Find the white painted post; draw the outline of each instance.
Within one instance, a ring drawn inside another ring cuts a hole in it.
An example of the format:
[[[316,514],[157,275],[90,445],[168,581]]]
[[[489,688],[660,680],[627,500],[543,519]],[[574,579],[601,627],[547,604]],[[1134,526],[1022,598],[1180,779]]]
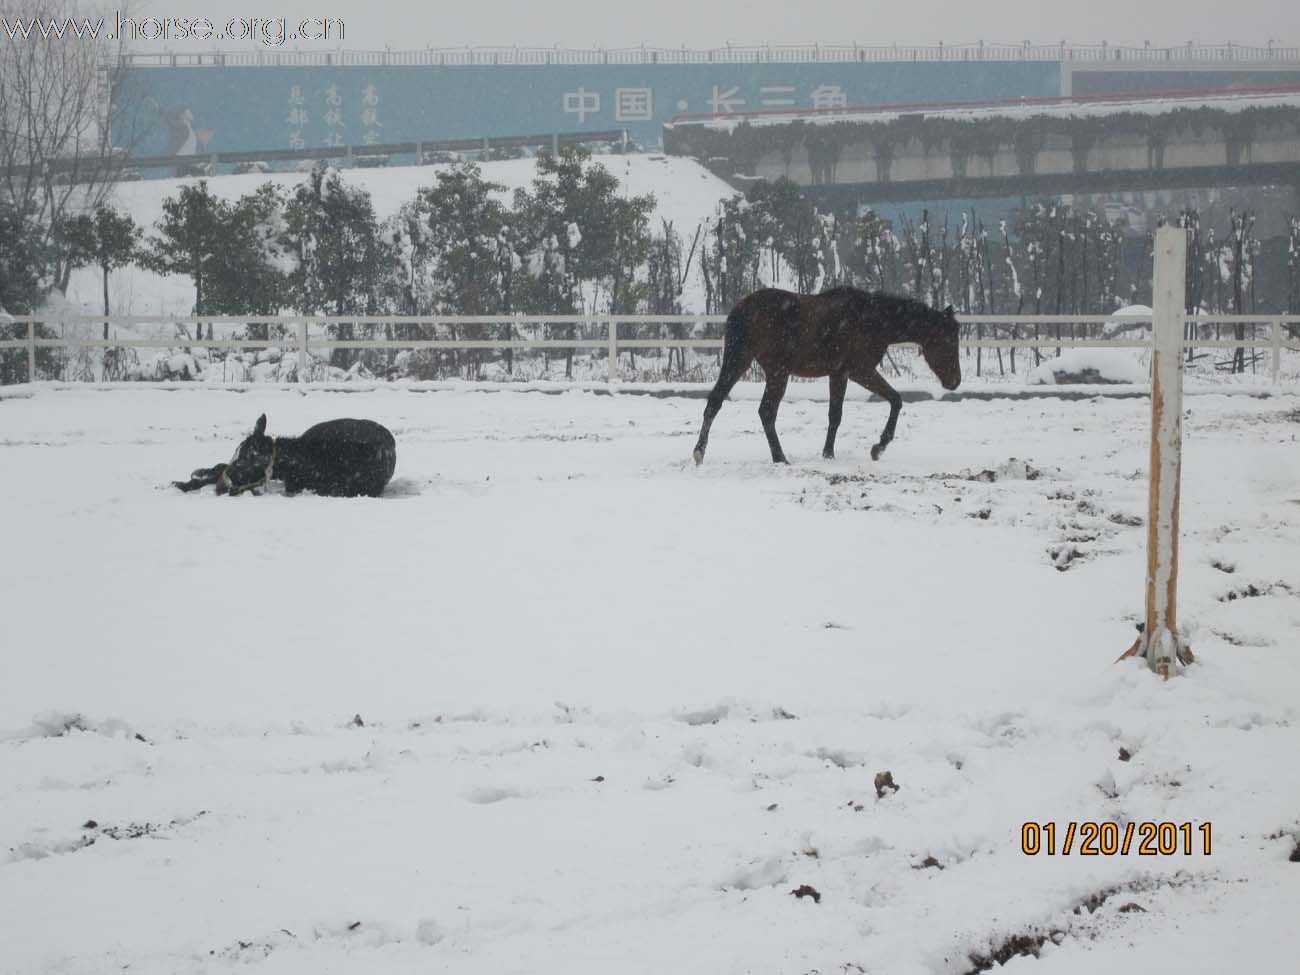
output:
[[[29,383],[36,383],[36,377],[35,330],[36,326],[34,321],[29,320],[27,323],[27,351],[28,379]]]
[[[1283,324],[1281,320],[1272,321],[1271,339],[1272,359],[1272,383],[1276,385],[1279,381],[1281,358],[1281,351]]]
[[[617,379],[618,359],[617,342],[618,322],[612,318],[608,323],[608,350],[607,354],[608,364],[608,371],[607,378],[609,383],[614,383]]]
[[[1176,623],[1176,592],[1178,559],[1184,319],[1185,295],[1186,230],[1176,227],[1161,227],[1156,234],[1153,296],[1152,426],[1151,431],[1145,626],[1141,636],[1123,656],[1143,655],[1151,669],[1166,679],[1193,658],[1189,648],[1179,640]]]
[[[298,371],[297,378],[300,383],[307,381],[306,376],[308,368],[308,324],[306,320],[299,322],[298,337]]]

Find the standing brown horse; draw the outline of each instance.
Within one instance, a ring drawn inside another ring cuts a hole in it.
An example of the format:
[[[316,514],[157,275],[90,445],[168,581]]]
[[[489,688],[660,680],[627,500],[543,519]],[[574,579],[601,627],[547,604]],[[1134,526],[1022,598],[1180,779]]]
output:
[[[961,380],[957,321],[951,306],[939,312],[914,299],[842,286],[817,295],[802,295],[778,289],[760,289],[738,302],[726,321],[723,360],[718,380],[708,398],[701,433],[693,455],[697,464],[703,461],[712,422],[735,383],[757,359],[766,377],[766,388],[758,411],[775,463],[787,463],[775,430],[775,419],[790,376],[830,378],[829,422],[823,457],[832,458],[848,379],[889,401],[890,413],[879,442],[870,449],[875,461],[893,438],[902,400],[876,369],[892,343],[915,343],[945,389],[956,389]]]

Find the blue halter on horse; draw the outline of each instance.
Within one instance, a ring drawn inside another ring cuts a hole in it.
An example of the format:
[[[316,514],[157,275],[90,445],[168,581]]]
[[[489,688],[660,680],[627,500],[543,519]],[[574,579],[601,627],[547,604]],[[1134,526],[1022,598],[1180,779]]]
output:
[[[305,490],[331,497],[380,496],[395,471],[396,453],[395,439],[387,428],[371,420],[339,419],[318,423],[297,437],[270,437],[265,434],[267,419],[264,413],[258,420],[252,434],[240,444],[230,462],[194,471],[189,482],[172,482],[179,490],[190,491],[215,483],[218,494],[236,495],[263,488],[272,480],[283,481],[286,493],[294,494]]]

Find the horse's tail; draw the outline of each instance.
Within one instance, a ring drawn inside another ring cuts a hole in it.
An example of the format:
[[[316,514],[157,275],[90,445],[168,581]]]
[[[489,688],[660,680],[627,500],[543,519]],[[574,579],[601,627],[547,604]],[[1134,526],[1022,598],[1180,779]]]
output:
[[[717,386],[724,390],[723,396],[747,369],[752,361],[747,324],[748,315],[744,309],[745,302],[741,301],[729,312],[724,329],[724,343],[723,356]]]

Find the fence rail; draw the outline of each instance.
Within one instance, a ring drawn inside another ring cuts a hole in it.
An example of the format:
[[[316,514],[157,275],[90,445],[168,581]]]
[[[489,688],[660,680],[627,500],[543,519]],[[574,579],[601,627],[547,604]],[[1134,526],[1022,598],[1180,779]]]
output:
[[[336,349],[406,351],[433,349],[456,351],[605,350],[608,359],[607,378],[616,382],[619,355],[624,352],[681,349],[721,351],[724,341],[717,337],[658,338],[619,337],[620,326],[649,325],[688,327],[696,331],[725,323],[725,315],[423,316],[169,316],[165,315],[109,316],[107,321],[120,327],[151,324],[212,326],[245,328],[250,325],[282,326],[287,334],[277,339],[231,338],[95,338],[67,332],[67,327],[102,327],[105,316],[48,316],[4,316],[0,325],[25,326],[25,337],[0,340],[0,350],[26,350],[28,382],[37,380],[37,351],[41,349],[279,349],[298,354],[298,381],[305,381],[312,351],[320,353]],[[1117,318],[1112,315],[962,315],[963,326],[1049,327],[1055,333],[1003,338],[961,338],[964,349],[1152,349],[1151,338],[1062,337],[1063,328],[1103,324],[1120,325],[1129,330],[1151,324],[1151,316]],[[360,326],[417,326],[435,329],[448,326],[538,328],[573,326],[605,332],[603,338],[522,338],[338,339],[311,334],[311,326],[345,325]],[[1268,327],[1266,338],[1216,339],[1186,338],[1183,349],[1269,350],[1272,382],[1279,382],[1282,351],[1300,352],[1300,315],[1186,315],[1185,326],[1218,325]],[[66,334],[52,338],[39,335],[38,326],[61,326]]]
[[[430,48],[423,50],[241,51],[122,53],[118,62],[123,67],[330,65],[335,66],[433,65],[458,66],[501,65],[686,64],[971,61],[1028,61],[1152,63],[1283,63],[1300,61],[1300,47],[1267,43],[1263,45],[1198,45],[1191,43],[1163,47],[1099,44],[1093,45],[978,42],[925,45],[881,45],[839,44],[726,46],[706,49],[647,47],[600,49],[493,47]]]

